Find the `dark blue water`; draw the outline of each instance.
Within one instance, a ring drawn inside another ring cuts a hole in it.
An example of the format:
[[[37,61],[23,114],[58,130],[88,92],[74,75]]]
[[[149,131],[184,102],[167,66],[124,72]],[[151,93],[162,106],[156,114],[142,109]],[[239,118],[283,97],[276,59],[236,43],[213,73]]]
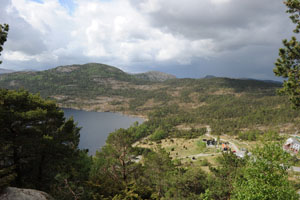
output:
[[[63,109],[65,113],[66,118],[73,116],[75,122],[78,122],[78,126],[82,128],[80,132],[80,138],[79,149],[89,149],[89,154],[94,155],[97,150],[104,145],[108,134],[120,128],[129,128],[133,123],[137,121],[141,124],[144,120],[140,118],[127,116],[115,113],[103,112],[92,112],[70,109]]]

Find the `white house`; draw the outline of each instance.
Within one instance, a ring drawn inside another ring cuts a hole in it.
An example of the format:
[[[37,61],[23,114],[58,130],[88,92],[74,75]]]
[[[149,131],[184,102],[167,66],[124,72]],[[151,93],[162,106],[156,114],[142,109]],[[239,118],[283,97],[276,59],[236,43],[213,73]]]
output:
[[[284,145],[284,149],[290,151],[294,152],[296,154],[299,152],[300,148],[300,142],[295,138],[288,138],[285,143]]]

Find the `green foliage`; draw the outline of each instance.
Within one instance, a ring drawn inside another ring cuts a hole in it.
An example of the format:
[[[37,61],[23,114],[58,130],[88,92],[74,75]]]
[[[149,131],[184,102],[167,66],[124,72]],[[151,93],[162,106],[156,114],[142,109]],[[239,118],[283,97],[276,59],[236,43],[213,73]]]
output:
[[[257,179],[251,171],[250,166],[261,174],[265,173],[262,169],[269,170],[268,165],[262,164],[276,162],[275,166],[285,162],[277,154],[277,149],[272,149],[273,153],[271,161],[257,153],[255,158],[265,161],[257,167],[251,159],[239,159],[231,152],[223,154],[218,160],[219,167],[210,167],[210,176],[194,165],[187,169],[181,169],[179,164],[175,164],[165,150],[158,148],[155,152],[131,146],[137,141],[145,137],[158,141],[164,138],[171,137],[196,138],[206,133],[206,128],[180,130],[178,126],[210,125],[214,133],[219,134],[225,133],[238,134],[240,139],[254,141],[260,139],[264,141],[281,140],[277,131],[262,133],[256,130],[260,126],[273,126],[285,123],[298,124],[299,113],[290,109],[285,98],[274,95],[278,84],[249,80],[240,80],[221,78],[205,79],[178,79],[159,83],[142,81],[115,68],[97,64],[80,65],[76,65],[49,70],[45,72],[19,73],[2,76],[0,83],[2,87],[26,87],[36,92],[40,91],[43,96],[61,95],[67,98],[59,103],[83,96],[91,99],[99,97],[113,97],[128,99],[128,107],[123,107],[124,111],[140,113],[147,109],[149,120],[140,125],[136,123],[128,129],[121,129],[109,134],[106,144],[93,158],[88,157],[85,151],[78,151],[79,130],[74,123],[73,119],[65,120],[61,111],[52,101],[42,99],[37,95],[32,95],[24,91],[17,92],[1,90],[0,97],[0,167],[0,188],[11,185],[45,189],[58,199],[201,199],[228,199],[232,197],[241,198],[242,191],[249,195],[249,183],[258,185],[253,189],[259,194],[263,194],[258,189],[260,183],[264,189],[264,183],[275,177],[283,183],[280,187],[287,189],[282,195],[289,194],[293,200],[290,184],[286,179],[279,179],[279,175],[287,176],[278,168],[272,169],[266,179]],[[119,99],[110,103],[115,106],[123,106],[124,102]],[[207,145],[199,140],[195,145],[204,149]],[[204,166],[210,165],[206,159],[200,164]],[[148,99],[155,103],[147,108]],[[247,127],[248,132],[239,132]],[[148,90],[140,89],[144,87],[152,88]],[[118,82],[117,87],[112,83]]]
[[[129,132],[127,133],[131,135],[132,139],[134,142],[140,140],[140,139],[145,137],[151,134],[152,130],[152,128],[146,124],[148,123],[146,122],[142,124],[140,125],[139,126],[138,122],[135,122],[133,126],[132,126],[125,131]]]
[[[115,195],[112,200],[141,200],[143,199],[139,196],[138,192],[139,194],[139,189],[137,185],[134,183],[130,183],[132,184],[129,184],[125,190],[120,194]]]
[[[251,141],[256,141],[258,138],[262,133],[261,131],[257,130],[249,130],[251,131],[240,132],[238,136],[239,136],[239,139]]]
[[[289,80],[284,80],[283,88],[278,91],[282,94],[287,94],[294,106],[296,108],[300,106],[300,66],[299,62],[300,58],[300,44],[297,40],[296,37],[292,37],[289,41],[285,39],[283,42],[284,48],[279,48],[279,57],[275,64],[274,72],[276,76],[280,76]],[[292,22],[296,24],[296,28],[294,30],[295,33],[299,33],[300,25],[299,15],[300,9],[300,0],[288,0],[284,2],[288,8],[287,13],[291,14],[290,18],[291,18]]]
[[[236,155],[231,152],[225,152],[227,153],[222,153],[222,156],[218,157],[217,162],[218,160],[219,165],[217,168],[213,167],[210,167],[210,171],[212,172],[212,175],[208,177],[209,183],[209,193],[206,193],[206,196],[211,198],[212,199],[219,199],[223,200],[230,199],[234,185],[235,179],[241,174],[241,170],[245,165],[245,160],[241,159],[239,159]]]
[[[214,134],[230,133],[237,134],[242,129],[257,129],[258,125],[271,127],[286,123],[292,123],[297,124],[296,120],[299,116],[299,112],[294,111],[287,106],[287,101],[285,97],[274,95],[281,84],[252,80],[243,80],[224,78],[198,79],[176,79],[163,82],[149,82],[139,79],[116,68],[102,64],[90,63],[91,64],[66,66],[39,72],[17,73],[7,74],[1,75],[0,87],[13,89],[23,87],[35,93],[39,92],[44,97],[56,97],[60,105],[67,107],[97,107],[98,98],[106,99],[114,111],[118,111],[135,114],[148,114],[147,130],[140,132],[144,136],[151,134],[159,127],[165,132],[166,136],[175,137],[194,138],[204,134],[205,129],[186,131],[176,130],[175,126],[182,124],[195,124],[210,125]],[[77,99],[76,103],[73,99]]]
[[[300,4],[299,0],[288,0],[284,2],[285,4],[288,8],[287,13],[291,14],[290,18],[292,21],[292,22],[296,24],[296,28],[294,30],[295,33],[299,33],[300,27],[299,10],[300,12]]]
[[[204,171],[199,168],[191,168],[187,170],[180,169],[177,172],[171,179],[169,188],[166,194],[164,199],[180,199],[193,200],[202,199],[200,195],[203,194],[208,187],[208,182],[207,175]]]
[[[202,166],[210,166],[211,165],[209,161],[207,159],[203,159],[200,164]]]
[[[243,169],[242,174],[238,178],[234,185],[233,198],[231,199],[283,199],[281,200],[290,199],[299,199],[299,197],[289,181],[288,180],[288,175],[287,170],[291,164],[291,156],[287,153],[283,151],[281,145],[274,143],[266,144],[262,147],[256,149],[253,153],[254,156],[250,159],[248,161],[245,168]]]
[[[3,159],[0,161],[3,164],[0,164],[0,193],[5,188],[10,185],[10,183],[14,180],[16,175],[13,171],[14,169],[14,165]],[[9,30],[9,26],[6,24],[2,25],[1,23],[0,25],[0,56],[3,49],[4,41],[5,43],[7,39],[7,35]],[[11,148],[11,144],[4,140],[0,138],[1,145],[0,150],[0,158],[4,158],[4,157],[9,155],[10,153],[9,149]],[[0,61],[0,65],[2,63],[1,59]]]
[[[264,141],[280,141],[282,138],[277,131],[273,130],[269,130],[265,132],[258,130],[252,130],[248,131],[238,133],[239,139],[251,141],[255,141],[259,140]]]
[[[9,29],[9,25],[7,24],[3,24],[5,25],[0,24],[0,57],[1,55],[1,51],[2,53],[4,43],[6,42]],[[3,61],[0,61],[0,65],[2,62]]]
[[[106,143],[106,145],[102,147],[101,151],[97,151],[94,160],[92,168],[90,174],[90,179],[89,183],[92,188],[94,192],[94,198],[98,199],[104,197],[111,198],[118,194],[126,189],[130,181],[135,179],[137,173],[139,172],[140,164],[134,162],[134,159],[137,155],[137,151],[132,146],[134,139],[131,134],[127,131],[123,129],[119,129],[108,136]]]
[[[14,166],[4,167],[6,166],[1,166],[0,171],[0,195],[2,191],[2,190],[9,186],[14,180],[16,175],[17,174],[13,173],[14,169]]]
[[[89,178],[90,169],[92,165],[92,158],[88,156],[87,151],[80,151],[80,152],[77,158],[71,160],[69,164],[68,169],[61,170],[55,177],[55,181],[51,188],[51,195],[57,199],[63,200],[74,199],[88,200],[92,198],[92,193],[87,183]]]
[[[199,139],[196,143],[197,146],[200,152],[201,150],[201,152],[204,151],[206,148],[206,143],[200,140]]]
[[[144,154],[144,159],[143,176],[139,177],[138,184],[149,187],[152,190],[151,199],[159,199],[165,196],[170,184],[169,180],[175,173],[175,166],[172,161],[168,153],[163,149],[159,147],[157,148],[155,152],[151,152],[145,155]]]
[[[179,138],[184,138],[188,139],[197,138],[200,136],[204,135],[207,131],[207,129],[205,128],[201,128],[197,129],[193,128],[190,130],[179,130],[171,131],[173,132],[169,135],[172,137]]]
[[[264,133],[261,137],[261,140],[264,141],[280,141],[284,138],[282,137],[281,137],[277,131],[273,130],[268,130],[268,131]]]
[[[151,140],[156,141],[166,138],[168,135],[166,131],[160,128],[156,129],[155,131],[150,137]]]
[[[127,74],[117,68],[106,65],[93,63],[82,65],[74,65],[63,67],[59,67],[44,71],[25,73],[15,73],[3,76],[1,86],[10,89],[25,88],[34,93],[39,93],[46,98],[50,96],[60,95],[69,97],[60,101],[67,101],[69,98],[74,99],[77,97],[86,97],[87,99],[94,98],[100,95],[105,96],[126,96],[138,93],[141,90],[123,88],[121,84],[132,83],[138,85],[145,82],[145,81],[136,78],[132,75]],[[113,89],[114,84],[116,81],[119,85],[120,89]],[[12,81],[16,82],[14,86],[8,84]]]
[[[68,168],[71,159],[75,159],[78,154],[77,148],[79,141],[79,130],[74,123],[73,119],[65,120],[63,112],[58,108],[54,102],[40,98],[40,96],[31,94],[26,91],[15,91],[0,89],[0,141],[3,145],[0,150],[0,170],[9,173],[5,176],[10,178],[1,179],[1,183],[5,179],[9,181],[14,180],[8,184],[19,187],[35,188],[49,191],[56,175],[63,168]]]

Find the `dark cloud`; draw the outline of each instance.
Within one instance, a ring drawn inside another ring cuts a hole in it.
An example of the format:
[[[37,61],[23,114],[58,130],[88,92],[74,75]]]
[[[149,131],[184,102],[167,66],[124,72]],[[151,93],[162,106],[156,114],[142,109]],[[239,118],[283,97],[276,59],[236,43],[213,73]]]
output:
[[[255,27],[263,27],[271,22],[280,18],[285,22],[287,21],[285,12],[285,7],[281,1],[267,0],[253,0],[249,1],[241,0],[233,0],[223,3],[215,4],[210,0],[204,0],[200,1],[194,0],[179,1],[167,0],[162,1],[155,1],[157,5],[157,9],[151,12],[146,12],[153,25],[170,31],[176,33],[181,34],[189,38],[205,38],[218,37],[223,38],[225,33],[229,31],[248,29]],[[150,0],[139,1],[133,0],[133,5],[142,10],[142,5],[143,5]]]
[[[175,2],[171,0],[158,1],[154,4],[150,4],[148,0],[141,1],[131,0],[132,4],[147,15],[152,25],[174,35],[180,35],[192,41],[202,39],[211,39],[215,45],[215,56],[208,59],[203,59],[195,58],[191,64],[183,69],[177,67],[177,75],[190,76],[205,76],[205,74],[212,74],[220,76],[262,78],[271,79],[275,78],[272,71],[273,65],[277,56],[278,49],[281,45],[282,38],[291,37],[293,26],[285,12],[286,8],[282,1],[266,0],[253,0],[249,1],[241,0],[230,0],[219,3],[209,0],[199,1],[195,0],[177,1]],[[153,9],[145,9],[145,5],[152,5]]]

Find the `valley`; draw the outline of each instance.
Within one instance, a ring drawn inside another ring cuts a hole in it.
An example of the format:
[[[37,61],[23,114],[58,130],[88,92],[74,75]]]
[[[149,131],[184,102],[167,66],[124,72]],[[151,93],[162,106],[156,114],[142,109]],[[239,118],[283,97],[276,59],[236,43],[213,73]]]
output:
[[[92,166],[101,167],[90,170],[91,176],[90,181],[86,187],[100,193],[107,186],[101,183],[98,188],[93,187],[98,180],[111,181],[106,175],[123,174],[115,171],[105,173],[101,169],[107,170],[105,163],[109,164],[109,159],[115,159],[113,167],[128,168],[122,162],[130,163],[128,167],[141,166],[146,170],[154,170],[161,165],[166,168],[161,171],[170,184],[176,184],[171,179],[177,177],[185,181],[185,176],[202,174],[214,192],[213,196],[224,195],[226,188],[222,190],[222,194],[218,194],[219,189],[214,184],[221,186],[224,182],[222,173],[228,173],[219,169],[229,170],[229,175],[239,169],[238,165],[233,167],[231,162],[236,162],[243,166],[245,156],[248,152],[255,153],[257,149],[268,148],[267,143],[280,144],[276,148],[282,148],[282,143],[300,128],[300,115],[298,111],[293,109],[286,96],[280,96],[275,92],[281,87],[281,83],[247,79],[236,79],[217,77],[209,77],[201,79],[179,79],[170,75],[154,72],[135,75],[126,73],[117,68],[101,64],[91,63],[82,65],[63,66],[44,71],[28,72],[17,72],[0,75],[0,87],[22,91],[27,90],[33,93],[38,93],[44,98],[52,100],[61,108],[70,108],[80,110],[106,112],[115,112],[140,117],[146,119],[142,124],[135,123],[127,129],[120,129],[108,134],[105,145],[99,149],[96,139],[92,139],[94,145],[98,149],[96,153],[92,152]],[[299,183],[297,170],[300,164],[296,154],[292,170],[287,173],[295,188],[299,189]],[[150,186],[155,180],[155,173],[151,171],[152,180]],[[173,171],[178,175],[167,175]],[[142,175],[140,181],[148,175]],[[212,146],[208,141],[215,141]],[[118,151],[111,154],[111,150]],[[226,179],[230,179],[230,176],[226,175]],[[108,160],[101,164],[103,159]],[[140,186],[144,184],[136,182]]]
[[[39,93],[43,97],[55,100],[60,107],[89,111],[116,112],[128,115],[137,116],[147,119],[146,125],[150,127],[148,134],[153,135],[147,145],[157,141],[172,154],[177,153],[177,157],[190,156],[197,153],[207,153],[189,147],[190,153],[171,151],[172,145],[165,144],[168,138],[190,139],[189,143],[195,143],[194,138],[203,137],[206,131],[206,127],[210,127],[208,133],[214,135],[230,141],[238,139],[247,142],[246,146],[253,143],[257,143],[269,130],[279,134],[292,134],[300,128],[300,114],[292,109],[286,97],[277,95],[276,91],[281,83],[248,79],[240,79],[220,78],[211,76],[201,79],[179,79],[174,76],[158,72],[152,72],[141,74],[128,74],[115,67],[94,63],[82,65],[61,66],[50,70],[31,72],[18,72],[0,75],[0,87],[11,89],[25,89],[35,93]],[[215,153],[221,151],[211,151]],[[252,136],[249,140],[248,135]]]

